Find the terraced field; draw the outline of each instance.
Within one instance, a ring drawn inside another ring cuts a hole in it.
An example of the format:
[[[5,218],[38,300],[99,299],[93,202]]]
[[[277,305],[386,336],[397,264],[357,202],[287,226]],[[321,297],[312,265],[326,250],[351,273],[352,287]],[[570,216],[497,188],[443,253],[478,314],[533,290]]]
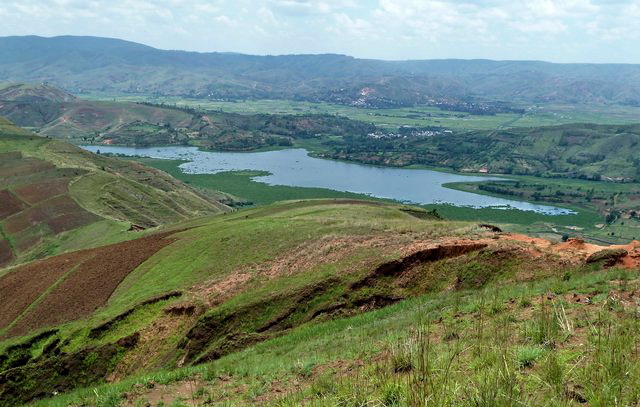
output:
[[[76,177],[86,174],[85,170],[59,170],[52,164],[43,160],[32,158],[25,158],[20,154],[6,153],[0,155],[2,183],[5,201],[2,205],[4,215],[0,218],[5,237],[8,243],[16,253],[23,253],[28,251],[38,244],[44,236],[55,235],[91,224],[102,219],[79,206],[70,196],[68,187],[70,182]]]
[[[216,200],[225,196],[212,193],[206,195],[194,190],[165,174],[136,163],[124,162],[92,154],[65,143],[42,138],[0,119],[0,266],[44,257],[65,251],[130,239],[137,236],[128,231],[132,223],[146,229],[196,216],[222,212],[230,209]]]
[[[24,335],[39,329],[89,316],[97,309],[104,305],[121,281],[134,269],[157,251],[172,242],[166,235],[160,234],[141,238],[132,241],[75,252],[51,259],[38,261],[14,269],[0,279],[0,309],[4,310],[0,318],[0,331],[6,337]]]

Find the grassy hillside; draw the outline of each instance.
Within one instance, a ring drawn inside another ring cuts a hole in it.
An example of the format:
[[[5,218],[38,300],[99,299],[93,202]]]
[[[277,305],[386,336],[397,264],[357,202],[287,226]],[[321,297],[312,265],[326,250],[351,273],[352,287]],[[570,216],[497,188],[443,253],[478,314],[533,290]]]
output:
[[[132,224],[147,228],[183,220],[194,216],[223,212],[229,208],[215,200],[214,194],[207,196],[188,187],[164,173],[136,163],[124,162],[90,153],[66,143],[37,136],[0,118],[0,194],[3,198],[0,202],[0,264],[24,261],[74,249],[131,238],[136,235],[127,231]]]
[[[40,270],[51,270],[51,275],[33,280],[19,296],[0,296],[2,308],[14,312],[0,320],[0,399],[11,405],[88,385],[87,389],[41,401],[40,405],[185,405],[247,405],[252,404],[307,405],[499,405],[589,402],[596,405],[615,399],[633,403],[638,356],[633,351],[635,341],[633,291],[637,285],[637,244],[587,257],[600,248],[576,241],[559,245],[520,236],[492,232],[471,223],[442,221],[419,209],[405,206],[347,200],[321,200],[284,203],[188,222],[129,243],[67,254],[5,271],[0,277],[0,291],[9,290]],[[101,275],[100,290],[91,288],[96,275]],[[119,383],[94,387],[106,379]],[[603,265],[621,268],[601,272]],[[602,369],[590,369],[593,363],[606,366]]]
[[[46,101],[51,102],[68,102],[76,99],[76,97],[58,88],[45,84],[28,84],[22,83],[0,82],[0,102],[42,102]]]
[[[329,114],[274,115],[268,114],[245,114],[204,111],[198,109],[152,104],[109,101],[92,101],[80,99],[69,101],[46,100],[47,94],[43,91],[39,100],[2,101],[0,92],[0,114],[21,126],[36,131],[39,135],[67,141],[78,144],[111,144],[137,146],[187,144],[219,150],[246,151],[267,148],[280,148],[292,146],[294,140],[325,136],[348,135],[361,136],[376,130],[374,125]]]

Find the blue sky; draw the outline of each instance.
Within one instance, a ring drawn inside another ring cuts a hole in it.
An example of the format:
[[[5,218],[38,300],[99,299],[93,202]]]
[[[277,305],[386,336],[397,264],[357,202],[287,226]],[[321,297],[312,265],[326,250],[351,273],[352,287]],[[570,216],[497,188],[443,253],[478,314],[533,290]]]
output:
[[[545,60],[559,62],[615,62],[640,63],[640,0],[321,0],[81,0],[0,0],[0,35],[89,35],[115,37],[143,43],[159,48],[201,51],[229,51],[253,54],[338,53],[368,58],[397,59],[469,58]]]

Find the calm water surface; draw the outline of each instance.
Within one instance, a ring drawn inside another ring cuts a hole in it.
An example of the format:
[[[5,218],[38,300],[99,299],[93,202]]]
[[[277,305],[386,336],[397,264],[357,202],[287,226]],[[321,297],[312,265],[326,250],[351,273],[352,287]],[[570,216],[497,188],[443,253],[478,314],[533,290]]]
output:
[[[271,175],[255,177],[255,181],[273,185],[326,188],[335,190],[366,194],[381,198],[387,198],[409,203],[423,204],[446,203],[460,206],[481,207],[514,208],[556,215],[573,213],[569,210],[555,207],[493,197],[453,190],[443,187],[444,183],[497,179],[489,177],[459,175],[427,170],[414,170],[385,167],[378,167],[314,158],[309,156],[304,149],[292,149],[264,152],[248,153],[206,152],[193,147],[159,147],[141,148],[110,146],[82,146],[88,151],[110,153],[168,159],[177,159],[189,161],[179,166],[184,172],[192,174],[212,174],[226,171],[249,170],[268,171]]]

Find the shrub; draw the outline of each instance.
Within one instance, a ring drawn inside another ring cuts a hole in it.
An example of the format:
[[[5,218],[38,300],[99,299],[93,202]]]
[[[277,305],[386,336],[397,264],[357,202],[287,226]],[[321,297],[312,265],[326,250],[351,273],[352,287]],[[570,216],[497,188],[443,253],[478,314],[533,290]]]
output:
[[[529,368],[533,366],[538,359],[542,356],[544,352],[542,348],[536,347],[522,347],[516,350],[516,358],[517,364],[519,368]]]

